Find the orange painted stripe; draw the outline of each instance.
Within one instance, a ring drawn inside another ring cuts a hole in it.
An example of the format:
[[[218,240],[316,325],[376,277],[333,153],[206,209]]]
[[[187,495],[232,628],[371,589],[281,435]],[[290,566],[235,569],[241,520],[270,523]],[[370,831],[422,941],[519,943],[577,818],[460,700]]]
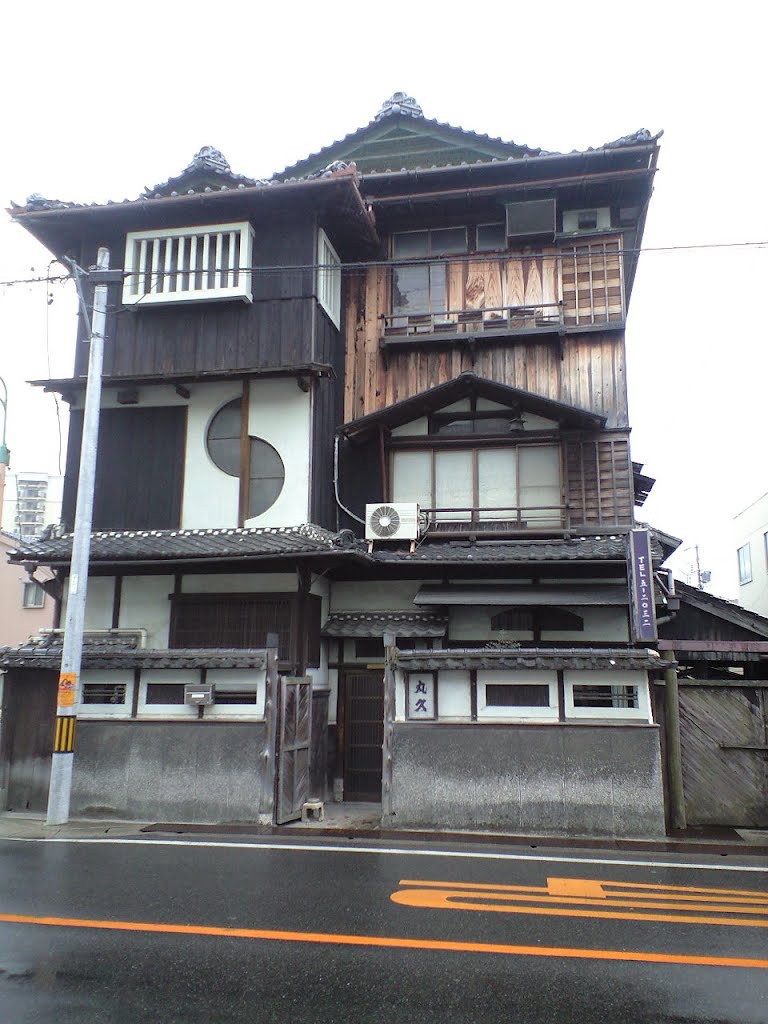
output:
[[[390,899],[397,904],[424,909],[443,909],[553,916],[645,921],[750,927],[768,927],[767,919],[715,917],[690,914],[635,913],[628,911],[610,911],[598,909],[608,901],[597,901],[586,909],[578,909],[574,907],[553,907],[529,905],[513,905],[488,902],[468,902],[472,897],[480,894],[446,890],[410,889],[392,893]],[[458,898],[467,902],[455,902]],[[580,900],[582,907],[587,901]],[[738,908],[741,913],[747,908]],[[559,903],[566,902],[560,898]]]
[[[598,884],[603,888],[609,886],[627,890],[652,890],[660,894],[660,898],[666,898],[671,894],[680,899],[717,899],[727,896],[729,901],[739,898],[756,902],[768,901],[768,892],[761,890],[724,889],[705,887],[700,888],[646,883],[599,880]],[[510,892],[538,892],[545,894],[551,891],[549,887],[535,886],[517,886],[488,883],[474,883],[461,881],[423,880],[401,879],[399,885],[420,886],[438,888],[458,888],[470,890]],[[595,880],[585,879],[548,879],[550,881],[576,883],[582,882],[587,886],[595,885]],[[644,895],[651,896],[652,892],[644,892]],[[685,892],[694,895],[684,896]],[[610,893],[616,896],[620,893]]]
[[[386,948],[416,949],[434,951],[486,953],[553,958],[569,958],[637,962],[699,966],[713,966],[768,969],[768,960],[763,959],[707,956],[644,951],[532,946],[393,937],[255,929],[163,923],[51,917],[39,917],[26,915],[0,914],[0,922],[6,923],[152,933],[229,937],[279,941]]]

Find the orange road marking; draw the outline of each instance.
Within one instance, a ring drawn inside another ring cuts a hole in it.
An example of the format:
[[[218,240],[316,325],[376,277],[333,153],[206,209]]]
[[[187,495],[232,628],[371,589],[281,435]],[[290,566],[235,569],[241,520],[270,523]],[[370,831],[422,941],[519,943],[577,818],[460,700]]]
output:
[[[0,914],[0,923],[23,924],[136,932],[245,938],[266,940],[386,948],[415,949],[431,951],[466,952],[553,958],[569,958],[637,962],[698,966],[713,966],[768,969],[768,959],[722,957],[655,952],[561,947],[549,947],[376,936],[255,929],[161,923]]]
[[[414,887],[393,893],[390,898],[398,904],[420,908],[466,910],[485,912],[518,913],[551,916],[585,917],[674,923],[715,924],[745,927],[768,927],[768,894],[743,890],[722,890],[576,879],[548,878],[546,887],[491,885],[487,883],[469,883],[402,879],[399,885]],[[664,913],[660,911],[682,911],[682,913]],[[634,913],[641,909],[652,913]],[[608,907],[621,908],[617,910],[602,909]],[[741,917],[726,916],[735,914],[746,915]]]

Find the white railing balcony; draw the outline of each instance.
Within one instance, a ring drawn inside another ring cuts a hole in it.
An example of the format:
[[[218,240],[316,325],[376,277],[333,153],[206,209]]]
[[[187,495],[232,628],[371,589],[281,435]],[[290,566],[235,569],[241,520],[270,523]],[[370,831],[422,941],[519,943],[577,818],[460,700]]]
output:
[[[129,305],[146,305],[238,299],[251,303],[251,266],[254,231],[248,221],[207,226],[127,233],[124,265],[125,273],[122,302]]]

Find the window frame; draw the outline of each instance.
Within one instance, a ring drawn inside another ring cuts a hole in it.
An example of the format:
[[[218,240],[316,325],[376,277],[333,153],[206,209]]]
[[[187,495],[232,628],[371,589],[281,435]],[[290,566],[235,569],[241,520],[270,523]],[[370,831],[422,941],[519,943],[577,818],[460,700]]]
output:
[[[25,580],[22,584],[22,609],[27,610],[40,610],[44,608],[46,603],[46,594],[42,585],[38,582],[34,580]],[[28,601],[28,594],[40,595],[40,602],[35,602]]]
[[[559,718],[557,672],[553,670],[527,670],[523,671],[505,670],[477,670],[477,722],[486,721],[511,722],[529,721],[557,722]],[[547,685],[549,693],[549,706],[532,705],[510,706],[487,705],[487,685],[499,685],[524,686]]]
[[[316,254],[317,252],[317,299],[319,304],[336,328],[340,330],[341,318],[341,300],[342,262],[326,233],[322,228],[318,228]]]
[[[106,670],[88,669],[81,672],[80,680],[81,692],[77,710],[78,718],[108,718],[130,719],[131,715],[135,683],[133,670]],[[122,704],[104,703],[85,703],[82,699],[86,685],[125,686],[125,698]]]
[[[740,586],[753,582],[753,577],[751,553],[751,542],[748,541],[737,549],[737,556],[739,583]]]
[[[582,670],[565,670],[564,675],[564,713],[566,721],[579,720],[605,721],[620,720],[643,721],[652,724],[653,718],[650,697],[650,688],[647,673],[640,671],[615,672],[609,673],[599,670],[594,672]],[[637,689],[637,708],[576,707],[574,703],[573,685],[616,686],[626,687],[633,686]]]

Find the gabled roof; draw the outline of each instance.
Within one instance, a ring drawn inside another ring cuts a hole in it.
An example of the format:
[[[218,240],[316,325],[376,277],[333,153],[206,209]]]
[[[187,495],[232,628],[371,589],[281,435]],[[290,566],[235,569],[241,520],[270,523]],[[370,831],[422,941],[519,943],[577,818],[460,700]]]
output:
[[[283,179],[311,174],[338,160],[354,162],[361,173],[466,162],[485,161],[541,155],[542,150],[481,134],[429,118],[425,118],[421,107],[414,98],[397,91],[383,105],[372,121],[366,125],[277,173],[275,178]]]
[[[768,618],[732,602],[693,587],[679,580],[675,580],[675,590],[678,597],[684,602],[700,610],[739,627],[751,631],[760,636],[768,637]]]
[[[402,425],[429,412],[438,410],[472,394],[521,410],[527,411],[558,422],[563,429],[599,429],[605,426],[606,418],[596,413],[540,396],[527,391],[492,381],[470,372],[464,372],[449,382],[439,385],[378,411],[349,422],[340,428],[340,433],[350,438],[360,438],[371,430],[383,426],[390,428]]]
[[[402,92],[396,92],[383,105],[371,122],[277,173],[274,178],[281,180],[317,173],[338,161],[353,162],[362,175],[439,167],[564,155],[548,152],[538,147],[532,147],[478,133],[424,116],[422,109],[415,99]],[[646,128],[585,152],[621,149],[655,142],[662,134],[652,135]]]
[[[235,174],[221,151],[211,146],[203,146],[195,155],[190,163],[180,174],[150,188],[145,189],[144,196],[158,198],[183,193],[209,191],[230,188],[238,188],[268,183],[239,174]]]

